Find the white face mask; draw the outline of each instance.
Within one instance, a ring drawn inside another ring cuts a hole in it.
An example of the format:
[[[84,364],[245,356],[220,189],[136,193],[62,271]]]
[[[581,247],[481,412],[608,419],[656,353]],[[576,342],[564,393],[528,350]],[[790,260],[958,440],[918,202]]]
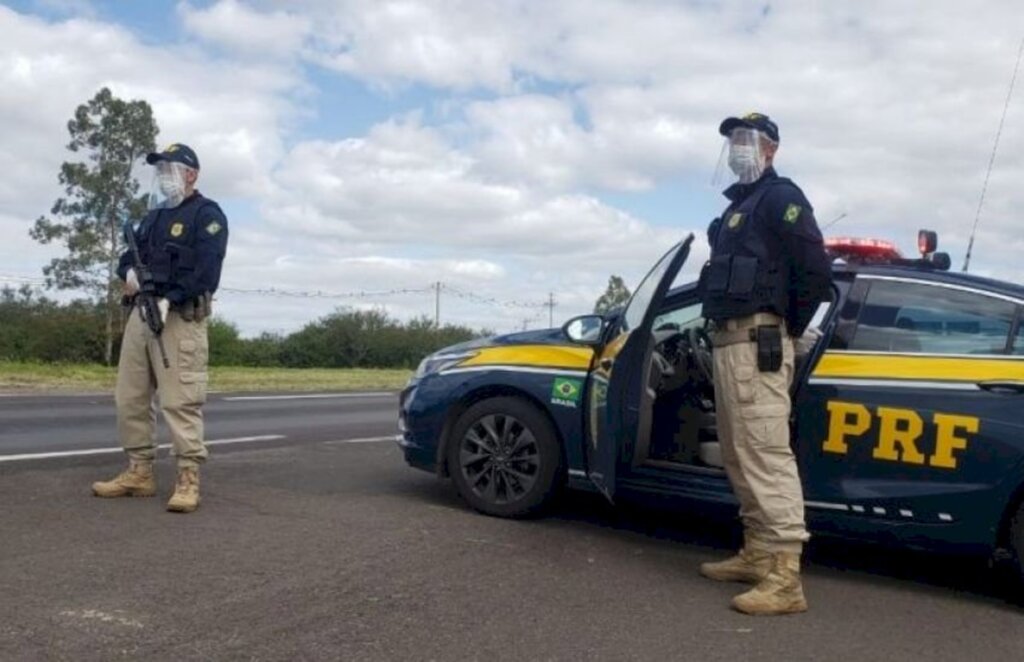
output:
[[[151,188],[149,204],[150,208],[172,208],[178,206],[184,200],[186,191],[186,178],[187,166],[177,163],[159,162],[157,166]]]
[[[161,193],[170,201],[179,201],[183,198],[184,192],[184,182],[173,172],[158,174],[158,182]]]
[[[731,170],[737,175],[741,182],[747,183],[756,179],[755,174],[763,170],[763,159],[760,160],[757,148],[750,145],[730,145],[728,164]]]
[[[736,176],[739,183],[744,184],[751,183],[759,179],[763,174],[766,168],[766,156],[761,148],[761,137],[758,131],[740,126],[732,131],[726,142],[728,150],[728,165],[730,169]]]

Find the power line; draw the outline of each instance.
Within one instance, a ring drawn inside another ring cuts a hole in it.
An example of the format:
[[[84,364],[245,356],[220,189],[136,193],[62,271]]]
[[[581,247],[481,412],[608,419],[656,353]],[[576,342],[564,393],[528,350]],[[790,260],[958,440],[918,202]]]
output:
[[[442,284],[442,289],[450,293],[458,298],[501,307],[533,309],[547,306],[547,302],[539,301],[501,300],[496,298],[481,295],[456,288],[446,284]]]
[[[376,300],[400,296],[432,293],[434,297],[434,322],[436,327],[440,326],[441,293],[446,293],[458,299],[474,303],[501,308],[535,311],[533,315],[521,319],[524,327],[531,322],[542,320],[544,308],[548,311],[549,325],[553,325],[553,311],[557,305],[553,292],[549,292],[546,300],[531,301],[512,299],[501,299],[466,290],[446,284],[441,281],[435,281],[427,286],[419,287],[409,287],[375,290],[356,290],[341,292],[322,290],[304,290],[284,289],[273,287],[257,287],[247,288],[224,286],[219,288],[218,294],[249,295],[301,299],[348,300]],[[22,283],[37,286],[45,286],[47,282],[43,278],[14,274],[0,273],[0,283]]]
[[[0,274],[0,282],[11,282],[41,285],[45,285],[45,280],[37,277],[32,277],[10,274]]]
[[[430,292],[434,290],[433,286],[421,288],[400,288],[388,290],[364,290],[345,292],[334,292],[319,290],[311,291],[289,290],[274,288],[246,288],[224,287],[219,288],[220,292],[239,294],[254,294],[268,296],[303,298],[342,299],[354,299],[379,298],[409,294],[420,294]]]

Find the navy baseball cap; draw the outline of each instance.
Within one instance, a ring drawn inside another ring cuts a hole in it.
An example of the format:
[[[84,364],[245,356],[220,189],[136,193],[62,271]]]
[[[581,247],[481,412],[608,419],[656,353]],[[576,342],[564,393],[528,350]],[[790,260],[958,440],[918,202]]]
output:
[[[177,162],[197,170],[200,168],[198,158],[194,151],[185,144],[175,143],[170,145],[160,152],[149,153],[146,158],[146,162],[151,165],[161,161]]]
[[[733,129],[741,126],[757,130],[762,132],[774,142],[780,142],[778,127],[767,115],[755,112],[751,112],[741,117],[730,117],[725,119],[721,124],[719,130],[720,134],[727,137]]]

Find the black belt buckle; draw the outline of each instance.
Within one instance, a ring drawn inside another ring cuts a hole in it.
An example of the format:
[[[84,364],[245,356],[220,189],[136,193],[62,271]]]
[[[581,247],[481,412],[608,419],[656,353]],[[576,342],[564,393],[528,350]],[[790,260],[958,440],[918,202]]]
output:
[[[780,326],[765,325],[756,327],[757,359],[759,372],[776,372],[780,370],[783,362],[782,335]]]

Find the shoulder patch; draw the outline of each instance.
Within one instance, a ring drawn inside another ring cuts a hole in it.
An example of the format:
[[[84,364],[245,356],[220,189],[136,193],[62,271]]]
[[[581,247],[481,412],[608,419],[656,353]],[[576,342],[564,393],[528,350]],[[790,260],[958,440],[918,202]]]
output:
[[[743,219],[743,213],[733,213],[729,218],[727,222],[727,227],[730,229],[735,229],[742,223]]]
[[[792,204],[792,203],[787,206],[782,219],[787,223],[794,224],[798,219],[802,209],[800,205]]]
[[[218,221],[213,221],[208,224],[205,228],[208,234],[213,235],[217,234],[222,228]]]

